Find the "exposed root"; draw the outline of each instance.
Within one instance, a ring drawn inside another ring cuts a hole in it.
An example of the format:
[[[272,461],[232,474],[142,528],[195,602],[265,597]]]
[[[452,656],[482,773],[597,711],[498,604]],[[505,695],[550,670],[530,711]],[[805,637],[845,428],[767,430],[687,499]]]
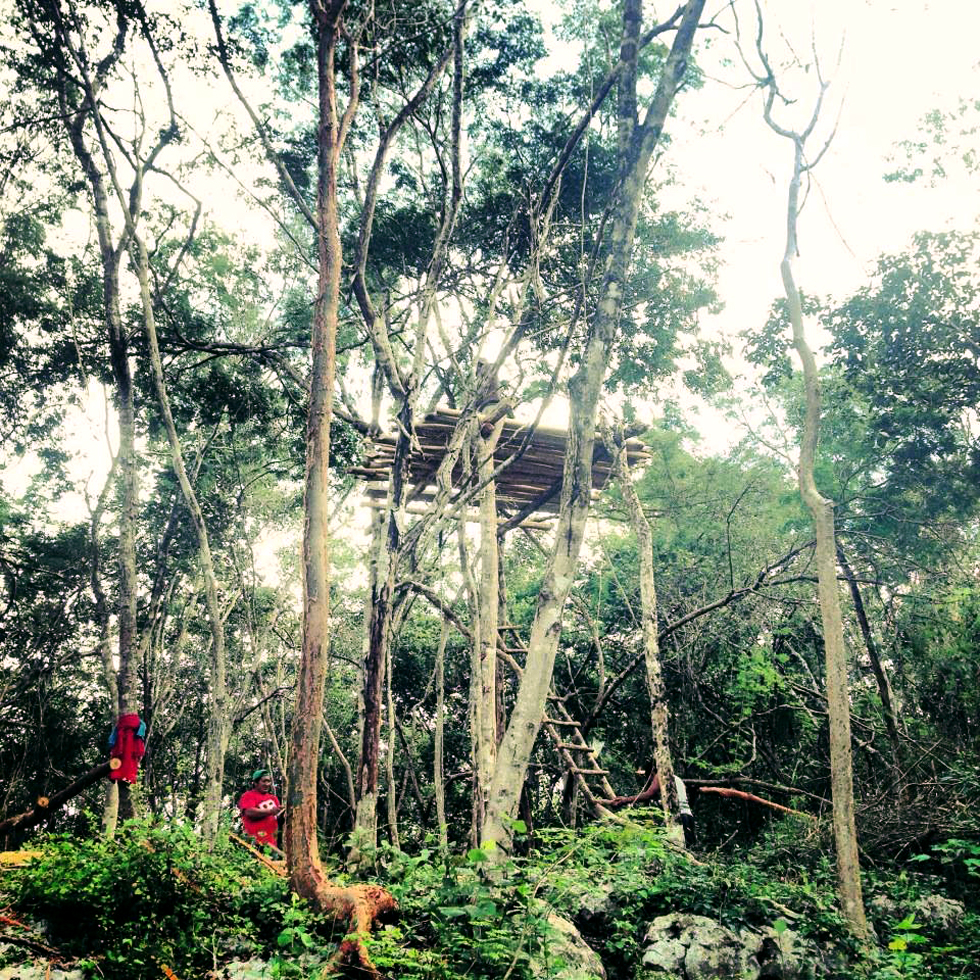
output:
[[[324,911],[348,923],[349,931],[322,976],[326,976],[346,966],[358,967],[364,977],[380,980],[378,972],[369,956],[365,942],[380,915],[397,910],[397,903],[391,894],[379,885],[370,884],[354,885],[345,887],[323,884],[318,888],[316,898],[318,903]]]

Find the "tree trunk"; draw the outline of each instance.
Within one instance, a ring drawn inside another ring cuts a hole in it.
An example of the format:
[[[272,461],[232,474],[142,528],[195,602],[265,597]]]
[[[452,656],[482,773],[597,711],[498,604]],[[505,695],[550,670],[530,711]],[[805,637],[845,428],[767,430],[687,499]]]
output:
[[[392,657],[390,649],[386,657],[385,683],[386,689],[386,707],[388,738],[388,744],[386,758],[386,778],[387,816],[390,842],[394,848],[399,849],[400,845],[397,823],[397,800],[394,767],[395,750],[397,739],[397,721],[393,693]]]
[[[311,378],[306,437],[306,465],[304,495],[303,573],[303,637],[289,755],[285,844],[290,882],[296,892],[348,924],[348,937],[342,941],[338,959],[355,962],[367,977],[378,977],[363,942],[377,915],[396,906],[391,895],[377,885],[335,886],[326,881],[319,855],[317,835],[317,779],[330,624],[329,579],[329,451],[335,371],[335,349],[342,259],[337,206],[337,179],[344,134],[356,106],[356,90],[342,120],[338,115],[334,72],[337,43],[343,32],[341,20],[346,3],[341,0],[328,8],[314,5],[319,99],[318,151],[318,290],[314,313]]]
[[[212,642],[210,666],[207,772],[202,820],[206,835],[213,839],[217,834],[222,806],[225,761],[232,727],[231,707],[227,689],[224,620],[219,604],[218,585],[210,548],[209,536],[203,513],[188,475],[178,434],[172,416],[160,354],[149,282],[149,263],[145,245],[133,228],[131,252],[139,279],[144,318],[144,323],[158,403],[170,445],[172,465],[177,476],[185,504],[195,530]]]
[[[440,847],[444,854],[448,852],[448,827],[446,818],[445,797],[444,748],[445,714],[445,681],[444,677],[445,655],[449,632],[449,624],[447,618],[443,617],[435,664],[436,710],[434,725],[434,786],[436,810]]]
[[[657,617],[653,535],[630,475],[628,460],[622,432],[615,434],[604,432],[604,442],[613,460],[613,466],[637,541],[640,563],[641,616],[648,692],[650,701],[655,767],[659,783],[661,800],[669,835],[679,843],[683,843],[683,828],[680,822],[680,810],[669,743],[669,713],[660,659]]]
[[[114,696],[118,706],[117,714],[138,713],[136,676],[137,596],[136,527],[139,487],[135,437],[136,421],[128,333],[122,319],[120,304],[119,265],[129,235],[124,231],[118,244],[113,244],[106,176],[96,163],[85,135],[86,122],[97,109],[99,90],[121,54],[125,28],[120,25],[113,54],[100,61],[97,75],[89,81],[89,99],[76,109],[71,104],[66,74],[59,71],[57,96],[71,144],[89,183],[102,268],[103,312],[107,335],[119,432],[119,447],[116,459],[116,499],[118,526],[118,598],[116,610],[118,634],[118,660]],[[128,785],[116,786],[116,814],[123,820],[133,817],[133,807]],[[111,833],[115,826],[111,801],[107,800],[106,831]],[[65,53],[71,50],[69,38],[59,28],[57,39]],[[32,25],[32,29],[50,30],[50,25]]]
[[[836,553],[833,504],[819,493],[814,480],[814,461],[819,433],[821,398],[817,365],[805,337],[800,296],[793,275],[792,260],[797,251],[797,225],[800,181],[804,168],[803,138],[794,139],[794,168],[788,195],[787,240],[781,270],[793,331],[793,343],[803,365],[806,399],[806,408],[798,469],[801,497],[811,513],[815,525],[818,590],[824,638],[830,737],[833,816],[840,898],[844,915],[856,937],[866,940],[868,931],[863,902],[854,808],[848,678],[835,557]]]
[[[317,777],[330,622],[329,581],[329,530],[328,523],[330,430],[335,373],[335,346],[342,261],[337,208],[337,176],[341,139],[335,88],[334,61],[344,3],[328,11],[314,6],[319,94],[318,163],[318,287],[312,331],[312,361],[306,437],[303,550],[303,620],[302,645],[289,755],[284,842],[292,887],[302,896],[316,901],[325,881],[319,856],[317,836]]]
[[[361,848],[377,846],[377,794],[382,685],[381,674],[389,646],[395,612],[394,599],[397,568],[402,555],[402,534],[406,521],[405,505],[416,408],[428,350],[425,338],[434,307],[437,288],[462,197],[462,172],[459,159],[460,147],[464,42],[468,4],[464,0],[454,10],[452,41],[430,70],[426,79],[382,133],[365,191],[353,286],[379,365],[399,401],[397,417],[398,437],[390,477],[384,530],[379,544],[376,575],[372,583],[368,647],[362,673],[363,720],[357,775],[357,805],[353,847],[347,862],[356,867]],[[436,238],[416,322],[411,370],[403,377],[394,356],[384,319],[377,317],[366,285],[366,267],[378,187],[389,151],[397,132],[428,97],[451,60],[454,64],[454,94],[452,118],[452,188]]]
[[[893,789],[898,799],[902,799],[901,742],[890,682],[881,660],[867,616],[858,581],[839,541],[836,545],[837,558],[844,576],[848,583],[856,615],[878,688],[892,755],[892,769]]]
[[[14,830],[27,830],[43,822],[53,815],[66,803],[94,783],[110,774],[109,761],[106,760],[82,776],[67,787],[28,811],[0,821],[0,838]]]
[[[511,824],[516,815],[531,753],[542,722],[560,636],[562,611],[572,584],[590,505],[595,428],[598,402],[622,310],[624,290],[644,185],[667,115],[685,70],[704,0],[689,0],[655,93],[641,125],[637,119],[636,70],[641,20],[640,0],[627,0],[623,16],[619,116],[620,181],[597,308],[591,322],[582,364],[569,386],[571,416],[555,545],[540,591],[528,645],[527,663],[508,725],[498,750],[484,830],[484,840],[508,851],[511,843]]]
[[[98,625],[99,637],[99,650],[113,719],[120,715],[118,680],[113,662],[111,642],[109,605],[102,584],[99,533],[99,528],[109,492],[116,480],[116,462],[114,458],[107,480],[95,506],[90,512],[90,582],[94,601],[95,619]],[[118,782],[109,780],[107,784],[102,817],[102,829],[105,836],[111,838],[117,827],[119,808]]]
[[[497,512],[495,483],[491,478],[494,468],[493,456],[504,422],[502,418],[485,436],[482,432],[474,439],[476,471],[479,482],[484,484],[480,499],[480,575],[476,600],[477,611],[475,643],[474,724],[475,767],[474,802],[474,840],[480,842],[497,750],[497,704],[498,700],[497,681],[498,670],[497,653],[500,591],[499,586],[499,555],[497,535]]]

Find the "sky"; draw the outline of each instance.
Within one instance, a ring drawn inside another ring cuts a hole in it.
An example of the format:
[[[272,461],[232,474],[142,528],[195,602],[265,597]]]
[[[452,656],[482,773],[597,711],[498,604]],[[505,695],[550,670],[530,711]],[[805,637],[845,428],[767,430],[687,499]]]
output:
[[[775,65],[787,56],[787,44],[805,61],[809,61],[812,36],[831,86],[826,95],[824,135],[838,119],[835,138],[815,173],[816,184],[801,218],[797,282],[807,292],[843,296],[862,284],[878,253],[902,250],[916,230],[972,226],[980,210],[980,180],[951,179],[938,187],[884,182],[888,158],[899,141],[917,138],[922,115],[976,94],[980,80],[980,4],[951,0],[769,0],[766,11],[766,41]],[[782,293],[778,267],[784,247],[786,189],[792,158],[791,145],[768,130],[761,117],[761,97],[745,88],[749,76],[735,55],[732,35],[716,31],[699,60],[709,76],[702,90],[684,93],[670,126],[670,163],[683,178],[663,203],[681,210],[696,192],[719,216],[715,228],[724,238],[719,286],[725,309],[703,320],[705,333],[731,337],[762,322],[773,299]],[[87,449],[76,470],[81,481],[99,466],[91,461],[105,454],[105,405],[96,392],[87,417],[73,420],[69,443]],[[221,223],[246,229],[250,222],[227,206],[232,196],[217,195],[224,205],[217,217]],[[807,115],[815,90],[813,73],[803,74],[797,109]],[[738,436],[729,428],[713,424],[714,437],[703,448],[721,450]],[[730,30],[732,21],[722,0],[709,0],[705,11]],[[2,474],[11,491],[23,490],[30,466]],[[200,101],[209,114],[228,96],[218,88]],[[547,22],[555,19],[555,8],[544,0],[528,0]],[[752,4],[740,0],[743,27],[754,31]],[[646,4],[648,17],[668,15],[674,3]],[[746,367],[736,356],[732,364],[737,373]],[[793,127],[797,122],[787,115],[782,121]],[[835,64],[843,40],[842,62]],[[552,58],[562,59],[560,46]]]
[[[888,157],[900,141],[918,138],[924,113],[977,95],[980,82],[980,4],[953,0],[775,0],[768,4],[766,39],[778,53],[784,37],[803,60],[808,58],[812,35],[829,85],[814,148],[818,148],[837,121],[833,143],[813,173],[816,185],[801,216],[795,274],[801,288],[812,293],[846,295],[861,284],[879,253],[902,250],[916,231],[973,226],[980,211],[980,180],[953,179],[937,187],[884,182]],[[758,324],[773,297],[781,294],[779,267],[785,244],[786,189],[792,166],[792,144],[765,128],[758,93],[745,102],[747,92],[712,83],[684,98],[671,160],[730,219],[724,226],[726,262],[719,285],[727,307],[711,326],[730,333]],[[812,71],[793,90],[798,98],[796,118],[785,112],[780,118],[793,129],[810,111],[817,89]],[[727,81],[740,80],[747,73],[740,64],[714,70]],[[835,65],[842,40],[843,54],[839,68]]]

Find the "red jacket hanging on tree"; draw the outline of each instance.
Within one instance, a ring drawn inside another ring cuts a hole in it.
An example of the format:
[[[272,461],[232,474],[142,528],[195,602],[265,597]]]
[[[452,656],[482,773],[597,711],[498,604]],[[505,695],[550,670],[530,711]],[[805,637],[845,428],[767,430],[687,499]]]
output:
[[[145,742],[146,726],[136,714],[124,714],[119,717],[110,737],[110,771],[109,778],[114,781],[124,780],[131,784],[136,784],[139,764],[145,752]]]

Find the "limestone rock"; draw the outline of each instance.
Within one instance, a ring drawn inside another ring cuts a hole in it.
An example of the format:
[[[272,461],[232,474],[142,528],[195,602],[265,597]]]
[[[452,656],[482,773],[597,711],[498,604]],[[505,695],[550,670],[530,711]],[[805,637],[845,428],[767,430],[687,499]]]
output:
[[[246,960],[235,960],[225,966],[219,976],[224,980],[271,980],[282,971],[269,962],[256,958]]]
[[[670,914],[655,919],[648,928],[645,938],[646,947],[643,961],[648,977],[669,980],[814,980],[828,976],[823,957],[795,931],[788,928],[778,931],[770,927],[760,930],[745,929],[737,933],[704,916],[685,914]]]
[[[788,928],[779,933],[770,926],[760,932],[746,930],[741,935],[749,966],[756,970],[752,975],[764,980],[813,980],[822,975],[818,970],[820,959],[795,931]]]
[[[562,904],[566,906],[574,906],[575,910],[572,918],[576,926],[588,933],[602,934],[610,925],[617,910],[617,904],[614,894],[614,888],[610,883],[601,881],[593,884],[577,883],[564,893]]]
[[[563,980],[606,980],[606,972],[601,960],[594,950],[586,943],[572,922],[551,912],[546,919],[551,932],[544,951],[532,957],[530,963],[532,975],[537,978],[559,978]]]
[[[658,917],[650,925],[645,936],[646,948],[643,959],[644,966],[651,977],[663,977],[672,980],[710,980],[743,977],[748,969],[752,975],[747,953],[738,935],[711,919],[700,915],[672,914]]]
[[[869,904],[871,913],[883,927],[883,934],[887,936],[896,924],[910,914],[914,914],[916,923],[922,927],[922,931],[931,939],[950,939],[954,937],[965,912],[964,904],[935,893],[918,898],[910,906],[884,895],[875,896]]]
[[[915,904],[915,910],[918,919],[930,933],[933,938],[951,939],[955,936],[965,913],[965,906],[961,902],[935,894],[921,897]]]

